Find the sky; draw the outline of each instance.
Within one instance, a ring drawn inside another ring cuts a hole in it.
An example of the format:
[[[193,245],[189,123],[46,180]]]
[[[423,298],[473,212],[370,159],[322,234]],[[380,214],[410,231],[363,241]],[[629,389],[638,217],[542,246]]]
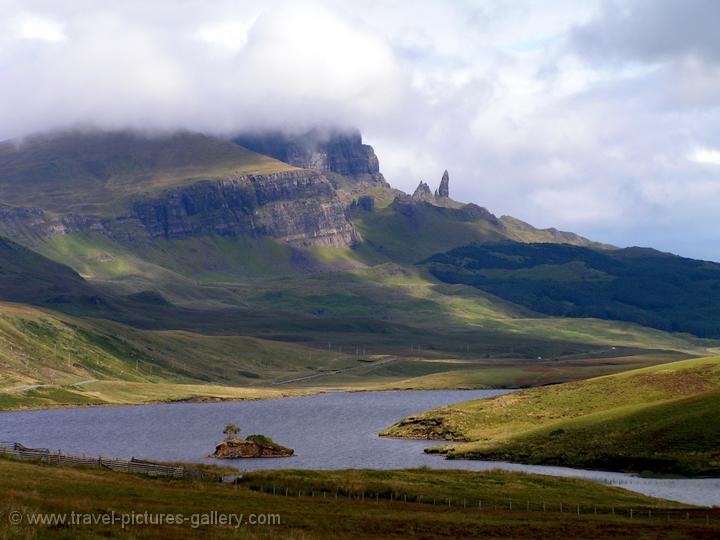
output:
[[[714,222],[720,211],[720,4],[717,0],[498,0],[328,1],[125,0],[121,2],[0,0],[0,139],[18,138],[35,132],[73,127],[130,128],[162,132],[183,129],[222,135],[252,129],[282,129],[296,133],[314,127],[358,127],[379,156],[382,171],[393,186],[411,192],[422,179],[437,187],[444,169],[450,170],[452,198],[485,206],[498,215],[509,214],[541,227],[557,227],[620,246],[641,245],[698,258],[720,261],[720,229]]]

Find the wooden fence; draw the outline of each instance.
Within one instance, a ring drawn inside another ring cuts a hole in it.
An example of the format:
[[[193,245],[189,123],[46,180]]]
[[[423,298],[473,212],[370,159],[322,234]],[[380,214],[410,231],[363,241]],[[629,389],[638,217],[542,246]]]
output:
[[[201,477],[207,473],[201,471],[191,470],[181,466],[176,467],[144,461],[133,458],[129,460],[113,458],[93,457],[66,454],[60,451],[53,452],[48,449],[29,448],[17,442],[0,442],[0,453],[9,454],[20,460],[39,461],[44,463],[77,466],[84,466],[108,469],[119,472],[144,474],[152,476],[165,476],[179,478],[207,479]]]

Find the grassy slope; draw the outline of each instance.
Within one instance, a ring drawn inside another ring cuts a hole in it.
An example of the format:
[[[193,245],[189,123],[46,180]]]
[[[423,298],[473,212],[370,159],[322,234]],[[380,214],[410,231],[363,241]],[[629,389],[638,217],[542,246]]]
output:
[[[388,203],[388,199],[396,194],[395,190],[376,190],[368,191],[380,202],[373,213],[357,209],[350,213],[351,220],[361,234],[364,241],[359,247],[357,255],[362,261],[373,262],[386,260],[406,264],[413,264],[434,254],[467,244],[512,240],[520,242],[564,242],[580,245],[604,246],[570,233],[561,233],[557,231],[536,229],[518,220],[509,219],[497,220],[490,214],[485,215],[462,208],[462,204],[449,200],[432,204],[419,203],[397,207]]]
[[[720,264],[689,259],[649,249],[633,248],[610,250],[599,250],[559,244],[534,244],[504,243],[493,245],[469,245],[434,255],[423,262],[432,274],[445,282],[470,284],[538,312],[564,317],[593,317],[634,322],[663,330],[689,332],[699,336],[710,337],[720,336],[720,311],[718,307],[720,284]]]
[[[438,390],[451,388],[464,389],[480,389],[521,388],[555,384],[595,377],[677,360],[679,355],[667,353],[666,354],[640,355],[617,358],[594,357],[581,359],[542,361],[524,361],[517,359],[482,361],[484,360],[457,360],[453,359],[432,361],[412,360],[403,363],[375,369],[368,373],[354,379],[348,376],[331,377],[324,380],[326,385],[342,383],[350,388],[354,384],[362,387],[372,383],[378,384],[378,389],[399,390]]]
[[[8,142],[0,144],[0,199],[5,203],[21,206],[38,207],[51,212],[70,213],[111,214],[122,209],[123,202],[130,196],[193,182],[199,179],[217,178],[235,173],[266,173],[295,169],[289,165],[245,149],[231,142],[198,134],[178,133],[171,135],[140,135],[121,132],[101,133],[87,133],[78,132],[32,137],[18,143]]]
[[[362,349],[362,356],[391,354],[410,360],[377,369],[360,369],[311,383],[327,386],[411,388],[514,386],[574,380],[585,375],[622,370],[634,361],[610,362],[603,357],[641,354],[644,348],[702,354],[711,343],[615,323],[527,318],[533,314],[470,287],[438,284],[419,271],[389,264],[346,272],[258,279],[202,285],[176,274],[159,275],[150,270],[142,284],[163,282],[162,294],[184,307],[130,302],[112,294],[101,293],[109,302],[96,303],[98,290],[71,271],[12,243],[3,243],[6,259],[0,281],[1,291],[27,301],[46,302],[75,314],[94,314],[94,321],[44,313],[45,320],[38,324],[39,313],[30,308],[11,324],[23,327],[8,336],[8,343],[30,360],[4,364],[3,373],[7,385],[69,385],[81,380],[92,379],[163,383],[266,384],[275,378],[285,380],[358,364],[354,354]],[[4,400],[7,407],[26,400],[27,404],[70,403],[84,399],[117,400],[109,393],[83,398],[72,389],[40,389]],[[598,362],[531,365],[527,360],[539,354],[552,361],[590,353]],[[159,331],[150,332],[96,319],[100,316],[115,317]],[[488,360],[515,358],[521,366],[490,366]],[[258,339],[264,337],[305,344],[303,345]],[[113,281],[113,288],[132,290]],[[198,335],[199,330],[215,337]]]
[[[412,344],[457,353],[469,346],[476,357],[558,355],[592,350],[601,346],[626,346],[635,348],[676,350],[700,354],[713,343],[612,322],[542,318],[468,286],[440,284],[425,273],[393,264],[388,264],[342,272],[306,274],[259,278],[232,276],[251,265],[258,274],[285,259],[290,265],[292,256],[275,243],[248,242],[234,255],[227,255],[223,266],[214,265],[213,282],[202,284],[188,277],[149,263],[119,264],[123,257],[105,246],[95,249],[59,236],[63,254],[89,261],[83,268],[96,283],[111,284],[116,294],[158,288],[170,301],[180,306],[206,310],[232,307],[248,310],[234,316],[245,333],[260,331],[258,320],[249,325],[251,314],[269,314],[261,321],[264,334],[283,333],[298,322],[285,321],[287,315],[272,318],[273,313],[295,314],[315,319],[304,326],[315,325],[314,336],[300,336],[308,341],[343,342],[354,347],[378,345],[380,354],[405,354]],[[98,293],[68,269],[59,268],[70,276],[66,279],[86,302],[53,304],[66,311],[112,317],[156,328],[168,327],[213,330],[207,326],[215,320],[222,324],[212,332],[238,332],[225,314],[211,313],[202,316],[202,326],[195,320],[200,315],[161,306],[148,307],[113,301],[109,307],[88,302]],[[11,276],[12,281],[5,292],[14,294],[12,284],[19,280],[37,295],[37,287],[26,277],[30,272],[35,280],[44,280],[43,270],[54,279],[65,274],[54,270],[56,264],[35,256]],[[175,245],[167,246],[166,252],[185,253],[197,268],[187,270],[187,274],[202,277],[201,261],[208,261],[205,241],[185,240],[184,250]],[[333,332],[327,318],[337,322],[358,319],[373,321],[373,336]],[[213,249],[217,252],[233,253],[241,239],[216,239]],[[43,301],[46,295],[28,299]],[[394,324],[395,329],[378,330]],[[220,273],[226,267],[229,274]]]
[[[324,370],[356,366],[357,361],[340,353],[312,350],[298,344],[285,343],[242,336],[206,336],[184,331],[144,331],[109,321],[78,319],[38,308],[0,302],[0,409],[59,405],[121,403],[181,399],[197,396],[239,398],[278,397],[289,392],[263,388],[273,380],[305,376]]]
[[[146,346],[163,352],[161,361],[151,355],[139,364],[154,371],[139,374],[120,365],[106,376],[123,381],[155,377],[154,381],[212,382],[223,384],[245,384],[299,376],[339,365],[329,360],[361,350],[373,355],[393,355],[408,359],[379,369],[359,370],[319,381],[326,386],[427,388],[543,384],[626,369],[637,361],[623,356],[640,354],[639,362],[668,360],[644,349],[705,355],[713,343],[611,322],[542,317],[470,287],[441,284],[427,274],[387,260],[408,262],[467,241],[492,239],[503,235],[491,221],[459,214],[455,204],[445,208],[422,207],[410,217],[397,213],[389,206],[395,191],[374,187],[379,204],[377,213],[354,212],[352,218],[367,240],[355,250],[323,248],[300,254],[271,239],[205,237],[156,242],[152,245],[125,245],[95,234],[58,235],[37,246],[45,255],[68,264],[93,281],[89,286],[76,275],[45,260],[32,260],[11,275],[4,293],[27,287],[31,296],[11,299],[41,303],[63,291],[64,301],[52,305],[72,314],[114,318],[146,328],[169,329],[165,334],[134,332],[135,348],[148,356]],[[81,195],[111,202],[140,188],[149,190],[194,178],[187,170],[203,169],[205,175],[226,174],[225,164],[267,172],[283,165],[248,154],[245,150],[211,138],[188,134],[150,139],[111,133],[105,137],[65,138],[62,144],[84,148],[80,155],[50,139],[31,142],[20,152],[3,146],[4,174],[42,174],[50,203],[65,204],[53,190],[66,193],[70,176],[84,189]],[[130,304],[118,295],[156,289],[179,307]],[[68,369],[63,363],[53,367],[41,361],[31,383],[64,383]],[[288,340],[307,345],[303,347],[248,337],[201,338],[196,332]],[[584,363],[546,362],[589,353]],[[110,304],[96,304],[96,285],[102,285]],[[43,289],[27,278],[27,268],[49,284]],[[518,359],[517,365],[486,365],[497,359]],[[91,335],[101,321],[84,321]],[[258,381],[243,379],[242,372],[260,375]],[[345,271],[311,272],[319,266]],[[242,359],[231,358],[230,350],[242,350]],[[543,364],[530,364],[528,359],[544,356]],[[97,331],[106,335],[115,331],[107,325]],[[82,372],[85,368],[70,368],[71,378]],[[48,170],[36,169],[47,162],[55,164]],[[132,332],[127,326],[120,326],[123,337]],[[330,343],[331,356],[321,356]],[[229,307],[244,311],[218,311]],[[619,349],[608,355],[611,345]]]
[[[491,535],[498,538],[605,538],[612,537],[709,539],[719,534],[715,511],[691,509],[585,481],[499,472],[475,473],[440,471],[370,471],[306,472],[295,471],[247,474],[238,488],[218,484],[146,479],[115,473],[21,463],[1,459],[0,464],[0,537],[21,537],[93,538],[102,537],[135,538],[195,538],[199,535],[221,538],[292,538],[312,540],[323,538],[475,538]],[[209,512],[255,514],[280,514],[280,524],[272,526],[245,526],[236,531],[228,527],[138,526],[126,528],[98,525],[79,527],[35,527],[25,524],[15,528],[8,525],[7,515],[15,510],[21,512],[142,513],[191,515]],[[334,490],[357,490],[417,494],[427,501],[435,497],[451,497],[453,506],[343,497],[334,500]],[[305,495],[288,497],[266,494],[274,486],[303,487]],[[461,499],[473,501],[483,497],[486,503],[482,510],[463,508]],[[308,496],[308,490],[315,488],[331,493],[330,497]],[[567,510],[580,503],[582,516]],[[508,501],[517,497],[514,511],[508,511]],[[526,512],[525,503],[530,498],[532,512]],[[600,506],[600,515],[593,515],[594,504]],[[603,512],[606,507],[615,509],[615,515]],[[634,520],[628,518],[629,508],[634,508]],[[541,512],[541,502],[546,501],[547,513]],[[558,512],[560,502],[564,503],[565,513]],[[652,511],[654,520],[647,520],[648,511]],[[492,500],[499,504],[498,509],[488,503]],[[671,514],[672,520],[657,519]],[[255,491],[262,486],[265,493]]]
[[[386,430],[384,435],[442,439],[463,439],[471,442],[441,450],[457,457],[498,459],[636,471],[670,472],[693,475],[720,475],[720,429],[714,419],[720,410],[720,357],[686,360],[573,383],[533,389],[488,400],[469,402],[431,411],[406,419]]]
[[[0,298],[11,301],[37,303],[48,301],[62,297],[74,297],[79,298],[92,296],[94,292],[90,286],[74,271],[70,268],[46,258],[10,240],[0,237]]]

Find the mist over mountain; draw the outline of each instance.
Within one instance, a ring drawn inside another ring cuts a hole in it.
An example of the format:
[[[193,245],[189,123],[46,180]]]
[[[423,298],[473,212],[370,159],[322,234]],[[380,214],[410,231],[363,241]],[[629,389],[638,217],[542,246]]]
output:
[[[82,10],[50,2],[7,3],[0,26],[3,74],[0,89],[0,140],[54,129],[93,127],[108,130],[134,129],[167,134],[180,129],[214,135],[275,131],[297,136],[319,126],[326,130],[358,127],[378,153],[386,180],[409,193],[421,178],[438,178],[445,168],[452,168],[456,195],[544,227],[556,226],[617,245],[647,245],[700,258],[717,259],[718,233],[704,225],[703,216],[715,213],[718,198],[717,79],[717,36],[706,25],[717,8],[710,0],[696,0],[690,9],[680,9],[671,2],[633,1],[623,11],[601,2],[560,2],[555,10],[521,0],[500,5],[424,2],[414,4],[373,2],[360,6],[332,0],[325,2],[215,2],[211,11],[200,2],[126,2],[101,8],[87,4]],[[698,31],[672,32],[672,40],[665,29],[679,27]]]

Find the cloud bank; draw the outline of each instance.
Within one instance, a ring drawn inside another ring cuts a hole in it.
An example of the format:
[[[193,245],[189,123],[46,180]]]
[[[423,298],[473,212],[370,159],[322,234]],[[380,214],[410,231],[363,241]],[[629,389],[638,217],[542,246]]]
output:
[[[268,128],[300,131],[315,126],[358,126],[377,150],[384,173],[394,185],[412,191],[420,179],[436,184],[444,168],[450,169],[453,196],[545,226],[558,226],[618,245],[650,245],[683,254],[720,260],[720,232],[707,224],[720,208],[720,34],[715,28],[720,6],[715,0],[553,1],[461,2],[417,1],[352,3],[335,0],[312,2],[200,0],[102,3],[85,0],[62,2],[0,0],[0,139],[69,126],[171,130],[181,128],[221,134],[243,129]]]

